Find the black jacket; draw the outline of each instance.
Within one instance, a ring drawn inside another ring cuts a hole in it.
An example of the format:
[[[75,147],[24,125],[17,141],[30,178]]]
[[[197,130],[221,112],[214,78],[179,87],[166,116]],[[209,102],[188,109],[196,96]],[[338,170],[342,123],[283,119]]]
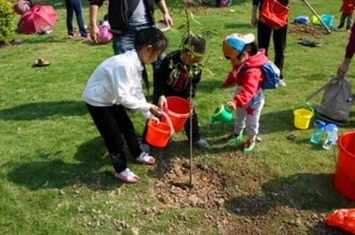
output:
[[[108,19],[112,32],[119,34],[127,31],[129,24],[129,19],[138,5],[140,0],[109,0],[108,15]],[[162,0],[143,0],[144,3],[148,12],[147,13],[149,18],[149,22],[152,26],[155,24],[154,15],[154,4],[159,2]],[[89,0],[89,5],[96,5],[101,6],[105,0]]]
[[[182,61],[180,56],[182,51],[178,50],[172,52],[165,57],[162,62],[159,68],[154,77],[154,96],[158,98],[162,95],[169,96],[177,96],[186,99],[189,97],[190,81],[192,82],[192,97],[195,97],[195,92],[197,85],[200,81],[202,72],[198,71],[190,80],[188,77],[187,71],[184,67],[185,65]]]

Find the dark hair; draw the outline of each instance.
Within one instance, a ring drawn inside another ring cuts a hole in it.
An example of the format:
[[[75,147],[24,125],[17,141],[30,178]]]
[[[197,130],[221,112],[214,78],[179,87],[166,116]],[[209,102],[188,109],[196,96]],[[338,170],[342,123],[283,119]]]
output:
[[[258,44],[254,41],[254,42],[247,44],[245,46],[241,53],[238,54],[237,58],[240,59],[243,52],[245,52],[252,56],[257,54],[259,50],[259,48]]]
[[[157,51],[164,52],[168,45],[168,41],[163,32],[156,28],[152,27],[144,29],[143,29],[137,32],[136,37],[135,35],[134,47],[136,51],[137,51],[141,50],[144,46],[148,45],[152,45],[153,51]]]
[[[204,54],[206,49],[206,39],[200,36],[189,36],[187,37],[186,37],[183,43],[183,50],[186,52],[192,51],[193,52],[201,54]],[[191,45],[191,48],[189,48],[189,45]]]

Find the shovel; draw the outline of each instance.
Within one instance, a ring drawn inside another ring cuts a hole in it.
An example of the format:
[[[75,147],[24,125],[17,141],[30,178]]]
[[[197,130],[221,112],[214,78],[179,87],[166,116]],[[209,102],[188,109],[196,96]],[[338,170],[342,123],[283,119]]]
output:
[[[307,1],[308,0],[300,0],[304,2],[313,13],[318,19],[323,26],[329,35],[332,32],[328,27],[323,21],[321,18],[312,7]]]

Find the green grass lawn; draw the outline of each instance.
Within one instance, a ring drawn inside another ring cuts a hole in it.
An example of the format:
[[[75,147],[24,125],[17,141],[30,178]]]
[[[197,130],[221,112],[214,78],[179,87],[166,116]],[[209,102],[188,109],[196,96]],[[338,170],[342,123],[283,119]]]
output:
[[[219,207],[207,208],[190,206],[180,207],[173,204],[162,204],[156,194],[156,184],[165,177],[161,172],[163,163],[172,163],[177,159],[187,159],[189,155],[189,146],[184,135],[180,133],[174,135],[171,144],[163,151],[156,151],[158,163],[155,168],[129,163],[129,167],[141,177],[142,181],[136,185],[121,184],[113,175],[112,168],[103,143],[81,99],[81,94],[90,75],[101,61],[113,55],[112,45],[94,45],[89,42],[67,39],[64,6],[57,6],[58,19],[52,33],[48,35],[14,35],[23,40],[22,45],[7,47],[0,51],[0,234],[343,234],[322,224],[322,219],[334,209],[354,207],[354,203],[341,197],[332,185],[332,178],[335,171],[337,151],[327,151],[308,142],[314,128],[312,124],[308,130],[297,130],[293,125],[293,108],[334,75],[342,60],[349,35],[344,30],[316,37],[311,34],[291,31],[288,35],[284,73],[288,87],[266,91],[266,103],[261,116],[260,127],[262,142],[258,143],[254,152],[249,155],[243,155],[238,146],[226,146],[223,138],[225,134],[233,130],[233,124],[209,124],[208,119],[215,107],[232,99],[234,90],[222,90],[220,86],[231,68],[230,63],[222,58],[221,45],[224,38],[231,33],[256,33],[256,29],[250,25],[251,1],[234,0],[233,5],[226,8],[200,8],[192,10],[195,18],[200,24],[192,22],[192,30],[196,33],[214,29],[218,34],[208,40],[208,52],[212,54],[208,66],[214,74],[205,73],[199,86],[195,100],[200,122],[202,136],[210,142],[210,147],[207,151],[195,150],[193,160],[195,164],[202,164],[212,168],[231,181],[223,190],[229,194]],[[329,13],[335,15],[334,25],[339,22],[340,1],[322,0],[309,1],[319,14]],[[172,30],[165,32],[170,41],[168,52],[177,49],[181,40],[181,32],[176,28],[185,22],[183,16],[175,10],[171,12],[175,24]],[[291,1],[290,23],[297,15],[307,15],[311,18],[312,12],[300,1]],[[322,47],[310,48],[296,44],[299,37],[322,43]],[[51,66],[40,68],[32,67],[34,60],[42,57],[51,62]],[[139,115],[131,115],[140,134],[144,126],[144,119]],[[352,112],[351,124],[345,128],[340,128],[340,134],[354,129],[355,123],[354,112]],[[89,23],[87,2],[84,2],[85,22]],[[349,79],[355,77],[355,70],[351,67],[348,74]],[[298,137],[292,141],[285,138],[292,133]],[[102,18],[107,9],[105,5],[98,15]],[[316,32],[325,32],[322,28],[315,26]],[[320,94],[313,102],[317,103],[322,98]],[[273,59],[272,45],[269,58]],[[157,10],[156,18],[162,17]]]

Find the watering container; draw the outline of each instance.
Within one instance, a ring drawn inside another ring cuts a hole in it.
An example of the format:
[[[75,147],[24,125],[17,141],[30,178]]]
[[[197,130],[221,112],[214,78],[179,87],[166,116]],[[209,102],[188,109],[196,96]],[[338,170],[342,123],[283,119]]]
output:
[[[327,137],[323,144],[323,148],[328,150],[329,148],[330,150],[331,146],[335,145],[338,139],[338,129],[336,125],[334,124],[328,124],[327,126],[326,124],[325,130],[327,133]]]
[[[322,138],[325,132],[324,133],[325,122],[318,120],[317,119],[314,123],[314,124],[316,127],[316,128],[313,133],[311,137],[310,142],[314,144],[320,144],[322,142]]]
[[[233,116],[232,112],[225,106],[224,105],[220,105],[220,106],[216,108],[210,117],[210,123],[213,123],[219,121],[226,123],[226,122],[230,122],[232,120]]]

